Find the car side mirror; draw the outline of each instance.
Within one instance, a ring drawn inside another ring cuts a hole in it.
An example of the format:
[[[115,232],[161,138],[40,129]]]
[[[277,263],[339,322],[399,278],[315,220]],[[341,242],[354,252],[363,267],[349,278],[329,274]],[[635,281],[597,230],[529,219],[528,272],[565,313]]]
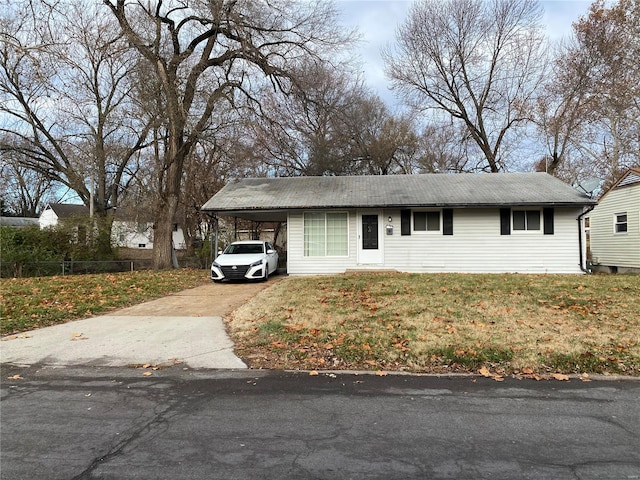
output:
[[[222,250],[219,250],[218,252],[218,256],[221,255],[222,255]]]
[[[265,252],[268,254],[274,254],[275,252],[275,250],[271,249],[269,249]]]

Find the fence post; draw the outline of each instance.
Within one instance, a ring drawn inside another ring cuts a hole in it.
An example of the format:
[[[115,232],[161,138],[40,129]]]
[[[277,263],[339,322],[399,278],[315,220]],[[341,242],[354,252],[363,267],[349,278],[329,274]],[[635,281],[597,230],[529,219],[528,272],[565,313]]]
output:
[[[131,265],[131,272],[135,271],[134,270],[134,262],[132,259],[130,263]]]
[[[65,262],[64,260],[60,263],[62,263],[62,276],[66,275],[65,274]]]

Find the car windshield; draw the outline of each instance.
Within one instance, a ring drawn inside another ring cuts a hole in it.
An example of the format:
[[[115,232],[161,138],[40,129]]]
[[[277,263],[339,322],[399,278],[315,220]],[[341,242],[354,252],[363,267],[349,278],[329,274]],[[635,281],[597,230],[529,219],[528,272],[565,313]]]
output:
[[[263,244],[231,244],[225,249],[224,254],[257,254],[264,253]]]

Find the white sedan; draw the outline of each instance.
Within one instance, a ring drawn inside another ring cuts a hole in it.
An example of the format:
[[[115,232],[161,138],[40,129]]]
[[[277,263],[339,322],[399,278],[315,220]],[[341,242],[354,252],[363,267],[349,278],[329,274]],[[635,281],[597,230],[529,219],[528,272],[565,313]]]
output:
[[[278,254],[269,242],[261,241],[239,241],[231,244],[216,258],[211,267],[211,278],[214,282],[226,279],[230,280],[255,279],[267,280],[269,275],[273,273],[277,270],[278,262]]]

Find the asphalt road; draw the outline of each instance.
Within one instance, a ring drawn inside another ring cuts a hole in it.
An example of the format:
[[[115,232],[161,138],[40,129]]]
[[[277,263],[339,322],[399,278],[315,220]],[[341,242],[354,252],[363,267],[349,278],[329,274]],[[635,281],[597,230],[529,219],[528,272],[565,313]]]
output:
[[[252,371],[184,370],[178,366],[156,371],[107,367],[14,367],[2,366],[0,478],[8,480],[33,479],[415,479],[640,479],[640,384],[637,380],[578,382],[508,380],[499,383],[489,379],[465,377],[448,378],[331,374],[317,375]]]

